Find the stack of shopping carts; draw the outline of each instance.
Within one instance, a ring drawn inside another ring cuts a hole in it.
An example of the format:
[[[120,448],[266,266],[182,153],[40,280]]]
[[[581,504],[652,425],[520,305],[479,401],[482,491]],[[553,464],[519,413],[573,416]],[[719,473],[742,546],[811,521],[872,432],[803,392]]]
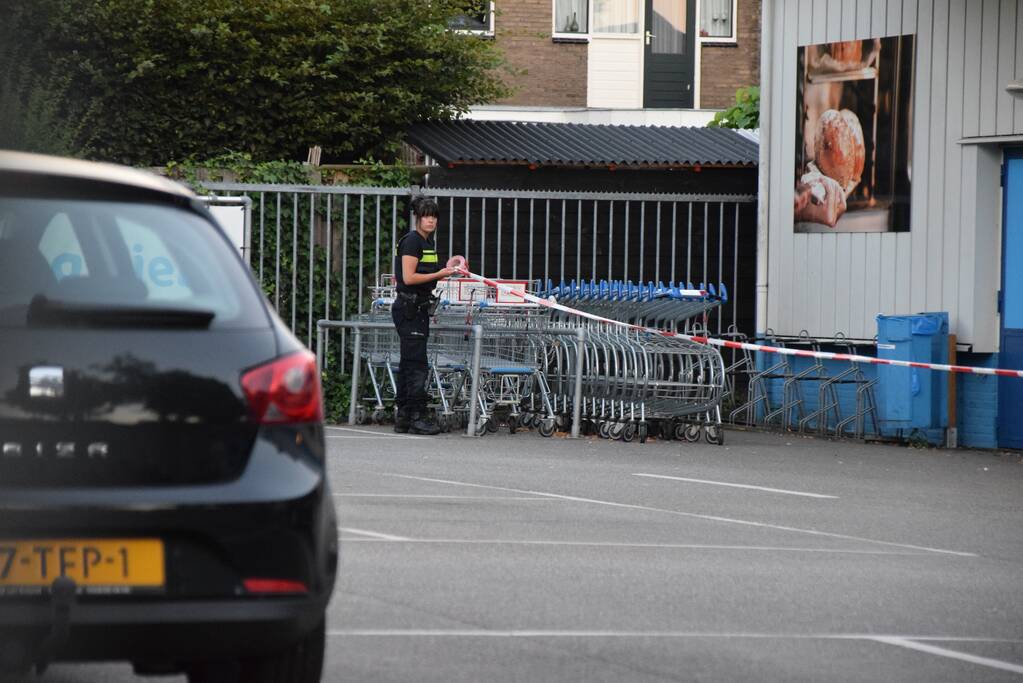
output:
[[[481,325],[483,330],[476,397],[464,397],[477,402],[476,434],[480,435],[497,430],[502,422],[512,433],[521,428],[536,427],[543,436],[551,436],[556,432],[557,418],[551,400],[551,390],[546,378],[544,359],[550,343],[549,311],[534,304],[500,305],[491,298],[469,303],[444,302],[438,310],[436,320],[440,323],[464,322],[468,325]],[[464,424],[467,407],[461,402],[452,402],[456,413]],[[471,385],[471,378],[463,384]]]
[[[554,297],[560,304],[610,320],[631,323],[631,328],[559,311],[552,316],[552,326],[586,327],[586,343],[581,353],[568,348],[557,348],[546,371],[560,415],[572,413],[574,362],[584,363],[581,413],[586,429],[604,438],[645,441],[649,435],[697,441],[702,433],[709,443],[723,444],[720,405],[725,383],[724,365],[720,353],[713,347],[677,337],[670,333],[706,334],[702,326],[708,313],[728,298],[724,287],[682,287],[675,284],[604,282],[549,284],[539,291],[542,297]]]
[[[530,289],[539,296],[605,319],[597,320],[523,301],[477,283],[455,280],[438,289],[445,297],[435,314],[435,323],[445,331],[432,331],[429,346],[430,375],[429,391],[442,427],[467,426],[470,407],[475,403],[477,436],[505,425],[512,431],[533,427],[546,437],[569,425],[578,403],[583,429],[605,438],[645,441],[651,435],[695,441],[703,434],[709,443],[722,443],[720,404],[726,381],[721,354],[713,347],[676,337],[670,333],[702,334],[707,314],[728,298],[724,287],[683,287],[673,283],[640,285],[629,282],[533,283]],[[398,339],[392,329],[367,330],[361,350],[373,390],[356,416],[377,420],[386,417],[393,399],[398,360]],[[390,320],[390,299],[382,296],[364,318],[367,322]],[[478,375],[473,377],[471,327],[483,327]],[[577,395],[576,378],[582,364],[582,391]],[[584,341],[574,332],[585,329]],[[515,282],[522,292],[527,283]],[[630,328],[609,321],[628,322]]]

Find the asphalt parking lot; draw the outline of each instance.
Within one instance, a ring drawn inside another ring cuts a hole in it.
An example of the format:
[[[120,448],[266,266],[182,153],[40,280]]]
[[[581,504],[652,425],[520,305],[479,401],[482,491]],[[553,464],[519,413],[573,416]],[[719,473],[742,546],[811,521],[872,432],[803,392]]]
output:
[[[1023,678],[1023,496],[1023,455],[1006,453],[928,450],[729,431],[725,447],[674,442],[632,443],[500,433],[473,440],[453,434],[435,438],[399,436],[377,427],[329,428],[330,471],[342,528],[342,573],[330,613],[325,681],[1003,681]],[[126,665],[59,665],[38,680],[52,682],[133,680]]]

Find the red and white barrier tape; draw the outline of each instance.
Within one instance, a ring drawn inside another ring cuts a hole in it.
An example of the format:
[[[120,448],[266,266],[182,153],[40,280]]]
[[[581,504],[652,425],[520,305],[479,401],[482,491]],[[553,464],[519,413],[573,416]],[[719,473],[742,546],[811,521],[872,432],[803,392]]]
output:
[[[549,308],[596,321],[629,329],[667,337],[674,337],[697,343],[735,349],[742,349],[767,353],[869,364],[916,368],[948,372],[1023,378],[1023,370],[1016,370],[927,363],[877,358],[868,356],[792,349],[669,332],[641,326],[607,318],[573,308],[527,293],[518,292],[508,286],[471,272],[466,267],[457,266],[458,271],[464,275],[506,293]]]

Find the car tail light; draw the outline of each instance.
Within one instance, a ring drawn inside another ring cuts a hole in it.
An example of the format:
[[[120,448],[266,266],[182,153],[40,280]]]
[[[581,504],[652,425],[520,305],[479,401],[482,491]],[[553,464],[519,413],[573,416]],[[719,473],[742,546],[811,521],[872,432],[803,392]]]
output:
[[[321,389],[317,373],[315,356],[306,350],[288,355],[247,371],[242,375],[241,384],[255,421],[263,424],[314,422],[322,419]]]
[[[257,594],[300,594],[309,593],[308,588],[305,583],[298,581],[282,579],[264,578],[247,578],[243,580],[243,585],[247,592]]]

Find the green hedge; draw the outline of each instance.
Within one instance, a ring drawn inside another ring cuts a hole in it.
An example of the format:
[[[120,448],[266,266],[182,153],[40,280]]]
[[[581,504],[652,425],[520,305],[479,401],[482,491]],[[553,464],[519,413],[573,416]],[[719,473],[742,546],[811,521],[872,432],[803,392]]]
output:
[[[241,150],[258,159],[304,159],[308,147],[319,144],[327,157],[344,160],[392,153],[409,122],[449,118],[475,104],[491,101],[507,94],[499,78],[502,60],[492,41],[446,31],[446,23],[464,3],[451,0],[44,0],[6,0],[0,36],[0,147],[68,154],[144,166],[160,165],[170,159],[207,158],[229,150]]]

